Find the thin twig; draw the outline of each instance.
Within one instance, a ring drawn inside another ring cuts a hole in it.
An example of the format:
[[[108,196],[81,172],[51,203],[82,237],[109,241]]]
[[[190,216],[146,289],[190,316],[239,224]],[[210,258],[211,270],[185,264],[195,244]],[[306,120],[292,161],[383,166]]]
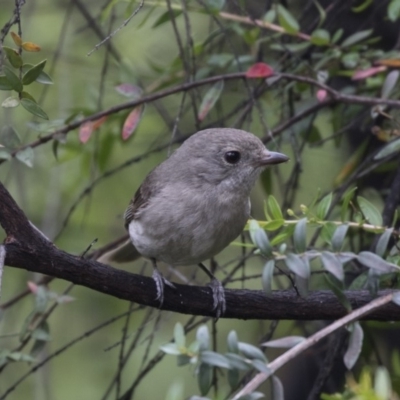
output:
[[[353,311],[349,314],[317,332],[303,342],[292,348],[273,361],[267,364],[267,368],[269,369],[269,373],[259,373],[242,389],[234,396],[233,400],[237,400],[241,397],[251,393],[263,382],[285,364],[333,332],[357,320],[388,303],[392,301],[395,294],[395,292],[389,294],[376,299],[362,307]]]

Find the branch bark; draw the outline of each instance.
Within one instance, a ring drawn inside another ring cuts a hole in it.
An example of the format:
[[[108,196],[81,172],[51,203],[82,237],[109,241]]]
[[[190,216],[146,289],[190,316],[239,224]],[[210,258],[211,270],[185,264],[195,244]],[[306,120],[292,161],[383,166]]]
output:
[[[59,249],[32,226],[23,212],[18,206],[4,186],[0,182],[0,223],[6,232],[7,236],[4,242],[6,252],[5,265],[43,274],[66,280],[118,298],[157,308],[161,305],[156,299],[156,290],[154,282],[151,278],[116,269],[104,264],[67,253]],[[344,316],[347,312],[331,291],[314,291],[306,298],[299,298],[293,290],[276,291],[271,298],[267,298],[262,291],[225,289],[227,308],[223,318],[250,319],[328,320],[334,320]],[[214,316],[211,288],[176,284],[176,290],[166,286],[164,303],[160,309],[193,315]],[[367,318],[371,320],[400,320],[400,314],[395,304],[389,304],[369,314]],[[345,293],[354,309],[366,304],[373,299],[367,291],[350,291]],[[378,295],[390,294],[391,290],[383,290]]]

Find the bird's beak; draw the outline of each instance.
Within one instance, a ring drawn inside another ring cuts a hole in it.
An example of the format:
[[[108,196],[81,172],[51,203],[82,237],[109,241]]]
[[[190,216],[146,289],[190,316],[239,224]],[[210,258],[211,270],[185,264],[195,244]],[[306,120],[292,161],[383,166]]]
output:
[[[259,159],[257,164],[261,167],[285,162],[289,160],[289,157],[281,153],[266,150],[261,158]]]

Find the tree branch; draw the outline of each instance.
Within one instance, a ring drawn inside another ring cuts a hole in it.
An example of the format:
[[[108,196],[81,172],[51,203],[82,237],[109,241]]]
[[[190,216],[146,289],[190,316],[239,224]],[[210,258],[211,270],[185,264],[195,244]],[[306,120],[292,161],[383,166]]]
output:
[[[32,226],[22,211],[2,184],[0,182],[0,223],[6,232],[7,236],[4,242],[6,253],[5,264],[9,266],[56,277],[122,299],[157,308],[161,305],[156,299],[156,290],[154,282],[151,278],[116,269],[93,260],[87,260],[75,255],[69,254],[57,248]],[[331,291],[314,291],[306,298],[297,297],[293,290],[276,291],[271,298],[267,298],[262,291],[225,289],[227,310],[223,318],[252,319],[329,320],[337,319],[346,315],[346,311]],[[176,284],[176,290],[166,286],[164,303],[160,309],[193,315],[214,316],[212,294],[211,288]],[[397,305],[388,304],[368,315],[369,320],[400,320]],[[362,306],[373,300],[367,291],[350,291],[346,294],[353,308]],[[380,295],[391,293],[390,289],[379,292]]]
[[[85,123],[96,120],[123,110],[129,109],[181,92],[185,92],[198,87],[224,80],[224,81],[246,79],[246,72],[235,72],[235,73],[213,76],[200,80],[188,82],[170,88],[146,95],[141,98],[122,103],[68,124],[28,144],[15,149],[11,154],[13,157],[20,151],[28,147],[35,148],[56,138],[71,132]],[[375,105],[387,105],[396,108],[400,108],[400,100],[386,99],[375,97],[352,95],[345,94],[338,91],[309,77],[277,72],[275,76],[288,80],[306,83],[325,90],[329,93],[330,99],[322,103],[325,106],[340,102],[352,104]],[[320,108],[316,106],[316,109]],[[288,122],[293,123],[293,121]]]

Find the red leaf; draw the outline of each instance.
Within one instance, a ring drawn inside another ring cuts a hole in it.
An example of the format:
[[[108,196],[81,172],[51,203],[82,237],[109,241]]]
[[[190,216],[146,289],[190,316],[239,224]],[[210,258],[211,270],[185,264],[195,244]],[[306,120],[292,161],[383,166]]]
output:
[[[89,140],[94,129],[93,128],[93,121],[88,121],[80,126],[79,133],[79,138],[80,142],[84,144]]]
[[[260,62],[253,65],[247,70],[246,75],[247,78],[266,78],[273,75],[274,73],[273,69],[267,64]]]
[[[122,131],[122,138],[123,140],[127,140],[132,134],[135,130],[141,118],[144,109],[144,105],[140,105],[140,106],[135,107],[129,114],[124,123]]]
[[[107,119],[107,116],[105,116],[93,121],[89,121],[81,125],[79,131],[79,139],[81,143],[85,144],[90,138],[94,130],[98,129]]]

